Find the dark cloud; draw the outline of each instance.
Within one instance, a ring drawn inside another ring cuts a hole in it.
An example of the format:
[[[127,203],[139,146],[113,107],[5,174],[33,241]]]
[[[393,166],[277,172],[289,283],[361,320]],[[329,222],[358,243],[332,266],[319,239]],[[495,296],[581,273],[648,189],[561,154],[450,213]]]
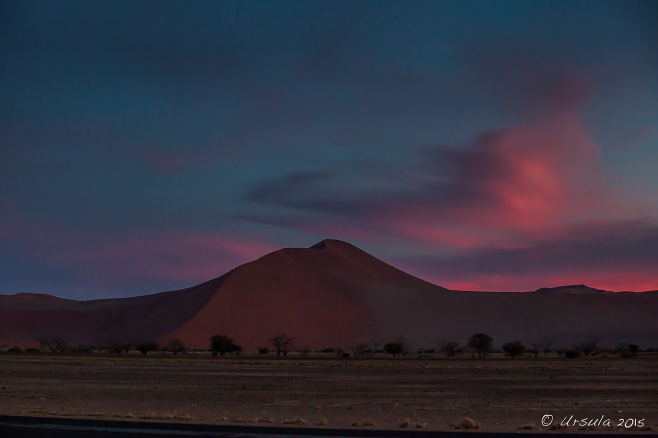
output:
[[[258,183],[246,193],[245,200],[269,204],[283,203],[284,204],[289,202],[303,192],[308,193],[311,187],[336,175],[331,172],[319,172],[307,171],[305,172],[291,172],[279,178],[269,179]]]

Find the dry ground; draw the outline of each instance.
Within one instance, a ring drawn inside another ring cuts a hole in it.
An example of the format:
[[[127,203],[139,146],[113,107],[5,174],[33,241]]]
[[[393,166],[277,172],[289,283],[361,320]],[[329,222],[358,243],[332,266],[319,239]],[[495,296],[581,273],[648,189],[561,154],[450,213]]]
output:
[[[263,424],[268,425],[301,424],[318,427],[451,430],[469,416],[486,431],[548,430],[541,423],[542,415],[552,414],[557,424],[572,415],[576,418],[608,418],[614,425],[620,419],[644,419],[644,424],[652,427],[637,434],[656,434],[658,427],[658,357],[627,359],[600,358],[572,359],[551,358],[529,359],[388,359],[348,360],[291,357],[285,360],[253,357],[213,358],[209,356],[163,356],[157,352],[147,356],[71,355],[27,354],[0,354],[0,414],[17,415],[91,417],[140,421],[157,420],[185,421],[212,424]]]

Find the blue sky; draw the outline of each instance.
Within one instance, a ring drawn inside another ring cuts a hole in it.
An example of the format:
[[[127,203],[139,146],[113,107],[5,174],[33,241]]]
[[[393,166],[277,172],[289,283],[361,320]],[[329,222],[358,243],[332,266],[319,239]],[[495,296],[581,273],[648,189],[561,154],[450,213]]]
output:
[[[565,283],[584,283],[613,290],[658,288],[654,268],[658,259],[658,179],[655,175],[658,140],[658,6],[652,1],[245,2],[84,2],[8,1],[0,7],[0,293],[37,292],[81,299],[149,293],[197,284],[278,247],[309,246],[326,237],[345,239],[403,269],[446,287],[492,290],[528,290]]]

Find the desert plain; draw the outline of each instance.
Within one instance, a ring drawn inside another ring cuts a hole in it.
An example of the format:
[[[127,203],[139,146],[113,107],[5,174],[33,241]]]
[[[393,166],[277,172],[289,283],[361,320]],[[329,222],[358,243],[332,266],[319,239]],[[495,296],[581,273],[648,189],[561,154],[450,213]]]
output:
[[[589,357],[573,359],[550,357],[512,359],[500,356],[484,359],[439,357],[392,359],[388,356],[344,359],[328,356],[275,358],[271,356],[249,356],[213,357],[208,354],[167,355],[157,352],[146,355],[4,353],[0,355],[0,414],[138,421],[167,421],[212,424],[287,426],[338,428],[454,430],[468,417],[478,424],[479,430],[500,432],[567,431],[616,433],[636,430],[638,434],[657,434],[658,428],[658,356],[646,353],[634,358]],[[584,419],[600,421],[593,427],[583,427],[573,422]],[[552,427],[541,426],[544,415],[553,415]],[[607,419],[612,424],[609,428],[601,424]],[[567,420],[569,427],[556,427]]]

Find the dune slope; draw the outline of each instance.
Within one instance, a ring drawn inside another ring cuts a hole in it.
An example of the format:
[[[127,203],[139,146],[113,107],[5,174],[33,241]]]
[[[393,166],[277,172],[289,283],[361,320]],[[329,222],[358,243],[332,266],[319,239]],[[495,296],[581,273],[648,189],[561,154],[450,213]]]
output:
[[[162,344],[177,338],[195,348],[208,348],[210,335],[227,334],[248,350],[267,345],[268,339],[283,332],[293,337],[298,347],[319,348],[333,347],[346,348],[360,341],[381,344],[399,336],[406,338],[414,348],[434,346],[440,338],[465,342],[473,333],[484,332],[494,337],[496,347],[507,341],[520,340],[527,344],[552,338],[555,345],[568,346],[575,342],[599,339],[602,344],[614,347],[618,342],[635,343],[645,348],[658,346],[658,292],[614,293],[577,285],[521,293],[452,291],[429,283],[401,271],[348,243],[335,240],[325,240],[310,248],[288,248],[279,250],[243,265],[218,278],[188,289],[130,298],[84,301],[66,300],[46,295],[0,295],[0,343],[25,344],[45,336],[59,335],[73,346],[79,343],[97,345],[105,341],[135,342],[144,339],[158,339]]]

